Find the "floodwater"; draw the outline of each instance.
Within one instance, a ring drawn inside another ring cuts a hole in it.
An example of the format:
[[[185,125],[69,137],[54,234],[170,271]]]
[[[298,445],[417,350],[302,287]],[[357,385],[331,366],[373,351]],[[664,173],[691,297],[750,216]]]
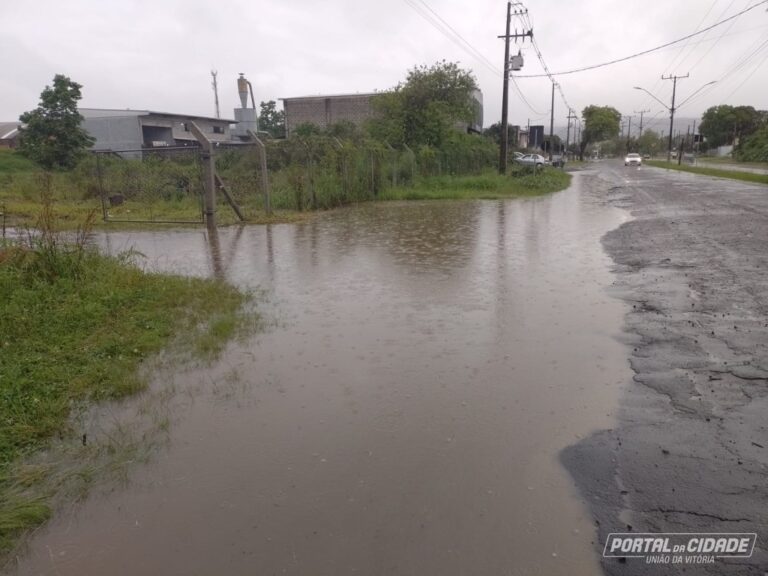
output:
[[[146,465],[136,465],[127,486],[96,491],[81,504],[60,513],[31,540],[29,553],[20,560],[18,574],[109,575],[163,574],[424,575],[510,574],[547,575],[599,574],[594,524],[557,455],[561,449],[597,429],[612,427],[618,395],[631,377],[623,345],[618,342],[625,306],[606,292],[613,279],[599,237],[629,218],[623,211],[603,205],[585,189],[588,176],[580,174],[570,190],[543,198],[508,201],[388,203],[337,210],[300,224],[221,229],[215,237],[200,229],[108,234],[99,240],[112,252],[132,247],[146,255],[149,268],[225,278],[239,285],[263,289],[261,308],[270,321],[265,332],[229,346],[216,366],[176,376],[177,387],[195,389],[175,413],[167,442]]]

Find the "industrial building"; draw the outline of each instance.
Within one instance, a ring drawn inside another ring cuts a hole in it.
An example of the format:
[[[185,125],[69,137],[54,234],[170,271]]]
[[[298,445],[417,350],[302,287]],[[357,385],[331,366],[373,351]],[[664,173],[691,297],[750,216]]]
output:
[[[350,122],[357,126],[361,126],[375,114],[372,103],[372,98],[381,93],[375,93],[324,95],[281,98],[285,114],[286,130],[286,136],[290,137],[298,126],[305,124],[311,124],[323,129],[343,121]],[[483,99],[481,90],[475,90],[472,95],[473,118],[471,122],[457,123],[457,130],[482,133],[483,121]]]
[[[185,115],[145,110],[131,110],[82,108],[78,111],[84,118],[82,126],[95,140],[93,150],[136,151],[173,146],[198,145],[190,129],[191,122],[195,122],[212,142],[231,142],[232,138],[230,126],[236,120],[230,119]]]
[[[14,148],[16,145],[19,133],[20,122],[0,122],[0,148]]]
[[[342,121],[348,121],[359,127],[367,120],[373,117],[372,99],[377,93],[365,93],[363,94],[347,94],[320,96],[310,96],[286,98],[281,98],[285,114],[286,136],[290,137],[298,126],[305,124],[312,124],[320,128],[324,129]]]

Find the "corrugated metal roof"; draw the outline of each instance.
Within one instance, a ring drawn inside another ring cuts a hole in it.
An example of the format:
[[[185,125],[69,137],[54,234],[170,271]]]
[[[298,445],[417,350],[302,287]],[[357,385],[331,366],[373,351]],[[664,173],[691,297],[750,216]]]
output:
[[[0,140],[6,139],[10,139],[18,133],[18,129],[21,123],[17,122],[0,122]]]
[[[192,120],[196,119],[233,124],[238,122],[236,120],[225,118],[217,118],[208,116],[192,115],[158,111],[146,110],[122,109],[107,109],[85,108],[77,109],[83,117],[87,119],[92,118],[117,117],[144,116],[154,115],[177,118],[181,120]]]

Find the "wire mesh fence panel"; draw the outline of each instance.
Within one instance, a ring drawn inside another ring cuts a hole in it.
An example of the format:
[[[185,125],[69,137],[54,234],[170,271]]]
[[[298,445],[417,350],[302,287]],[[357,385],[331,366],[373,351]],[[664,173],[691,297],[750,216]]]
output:
[[[119,153],[98,151],[93,153],[91,176],[100,201],[105,221],[162,222],[199,223],[203,221],[203,181],[200,149],[196,147],[170,147],[164,148],[119,151]]]

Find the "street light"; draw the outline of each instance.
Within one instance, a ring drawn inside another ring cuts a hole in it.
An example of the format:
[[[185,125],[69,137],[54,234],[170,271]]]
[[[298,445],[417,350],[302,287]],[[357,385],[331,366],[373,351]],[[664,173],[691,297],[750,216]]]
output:
[[[675,110],[675,91],[673,87],[673,91],[671,107],[666,105],[662,101],[649,91],[641,87],[635,86],[634,89],[640,90],[648,94],[670,112],[670,126],[668,140],[668,154],[667,161],[671,161],[673,123]],[[712,81],[705,84],[698,89],[679,105],[678,108],[683,105],[704,88],[717,82],[716,81]],[[677,77],[675,77],[675,82],[676,84]]]

